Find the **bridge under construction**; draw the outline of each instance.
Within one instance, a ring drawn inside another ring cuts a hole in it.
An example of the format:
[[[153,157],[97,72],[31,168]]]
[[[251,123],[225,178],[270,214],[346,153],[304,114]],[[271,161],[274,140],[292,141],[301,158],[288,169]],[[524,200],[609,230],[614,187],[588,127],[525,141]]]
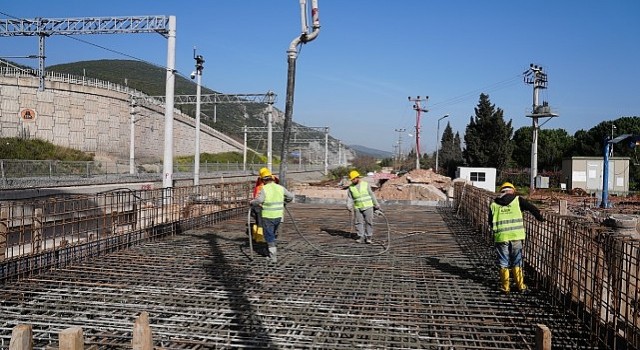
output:
[[[94,198],[79,205],[79,198],[70,198],[28,209],[25,203],[11,203],[13,214],[3,216],[7,240],[1,275],[4,281],[0,295],[0,348],[7,349],[16,326],[31,325],[34,348],[56,348],[60,332],[71,327],[82,327],[84,345],[101,349],[131,349],[136,319],[143,313],[147,313],[154,346],[159,349],[235,349],[239,348],[310,349],[543,349],[544,334],[557,349],[634,349],[638,347],[637,284],[637,243],[599,238],[593,242],[608,249],[599,250],[581,240],[581,234],[591,229],[567,218],[549,216],[546,223],[526,222],[531,235],[526,250],[528,293],[503,295],[498,289],[493,247],[482,231],[484,190],[458,186],[455,202],[436,206],[384,205],[384,217],[376,217],[374,244],[356,244],[349,215],[342,205],[317,203],[309,198],[290,204],[278,237],[279,261],[273,265],[250,248],[247,230],[246,184],[219,186],[194,198],[192,188],[174,190],[172,210],[161,209],[162,193],[134,193],[126,206],[123,194],[116,198]],[[32,218],[18,222],[16,214],[19,207]],[[64,203],[75,200],[75,210]],[[587,253],[596,250],[595,259]]]

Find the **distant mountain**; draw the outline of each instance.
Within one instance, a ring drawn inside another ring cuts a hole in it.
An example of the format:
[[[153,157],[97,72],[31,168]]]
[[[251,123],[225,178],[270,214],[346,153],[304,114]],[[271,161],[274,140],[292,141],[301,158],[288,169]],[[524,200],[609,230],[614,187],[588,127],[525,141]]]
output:
[[[376,149],[369,148],[365,146],[357,145],[349,145],[348,147],[355,151],[358,156],[369,156],[378,159],[390,158],[394,157],[392,152],[384,151]]]

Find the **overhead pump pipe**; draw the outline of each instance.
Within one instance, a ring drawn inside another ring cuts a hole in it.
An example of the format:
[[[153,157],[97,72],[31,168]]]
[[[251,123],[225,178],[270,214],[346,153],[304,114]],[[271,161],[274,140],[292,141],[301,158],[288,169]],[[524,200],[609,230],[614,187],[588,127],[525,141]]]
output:
[[[289,146],[289,138],[291,133],[293,110],[295,79],[296,62],[298,53],[297,47],[302,44],[305,44],[313,40],[318,36],[320,28],[318,5],[318,0],[311,0],[312,30],[309,34],[307,22],[307,0],[300,0],[302,34],[292,40],[287,51],[288,62],[287,81],[286,96],[285,115],[283,127],[282,145],[281,152],[281,164],[279,174],[279,180],[282,185],[286,186],[286,177],[288,160]]]

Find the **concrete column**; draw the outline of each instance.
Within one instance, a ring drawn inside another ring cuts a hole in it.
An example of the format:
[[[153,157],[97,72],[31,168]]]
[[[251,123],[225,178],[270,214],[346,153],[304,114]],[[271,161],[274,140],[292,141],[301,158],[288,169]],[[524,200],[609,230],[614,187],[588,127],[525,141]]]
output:
[[[83,331],[81,327],[73,327],[62,330],[59,334],[59,350],[84,350]]]
[[[11,340],[9,346],[9,350],[33,350],[33,340],[32,325],[21,324],[14,327],[12,331],[12,335]]]
[[[151,329],[149,324],[149,320],[148,313],[144,310],[136,320],[134,324],[132,343],[133,350],[153,350],[153,339]]]

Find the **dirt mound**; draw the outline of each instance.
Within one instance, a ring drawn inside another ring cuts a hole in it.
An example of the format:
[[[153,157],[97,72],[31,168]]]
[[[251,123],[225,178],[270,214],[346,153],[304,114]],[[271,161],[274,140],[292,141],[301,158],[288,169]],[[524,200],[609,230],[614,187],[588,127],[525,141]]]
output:
[[[418,169],[410,172],[401,177],[388,180],[380,184],[380,188],[375,192],[378,199],[383,200],[424,200],[428,201],[441,200],[446,200],[446,194],[451,186],[452,182],[451,178],[437,174],[430,169]]]

